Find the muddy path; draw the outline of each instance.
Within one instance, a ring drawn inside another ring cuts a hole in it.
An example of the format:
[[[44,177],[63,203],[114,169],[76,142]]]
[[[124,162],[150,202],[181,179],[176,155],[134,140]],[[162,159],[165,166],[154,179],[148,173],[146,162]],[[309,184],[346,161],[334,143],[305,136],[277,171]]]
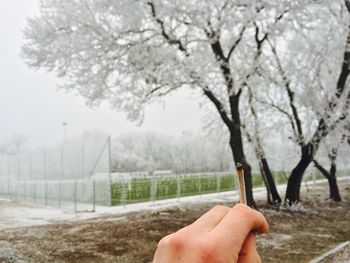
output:
[[[65,222],[46,225],[9,229],[0,231],[0,262],[124,262],[128,263],[151,262],[157,242],[164,236],[175,231],[192,222],[202,214],[216,204],[232,205],[231,201],[227,200],[222,202],[212,202],[199,205],[195,203],[180,204],[160,211],[131,213],[121,216],[108,216],[75,222]],[[259,201],[260,210],[266,217],[270,224],[270,229],[269,233],[258,237],[258,249],[264,262],[306,262],[342,242],[350,240],[350,180],[339,181],[343,202],[339,205],[327,200],[328,194],[328,186],[323,184],[302,194],[303,204],[293,209],[271,208],[264,206],[264,201]]]

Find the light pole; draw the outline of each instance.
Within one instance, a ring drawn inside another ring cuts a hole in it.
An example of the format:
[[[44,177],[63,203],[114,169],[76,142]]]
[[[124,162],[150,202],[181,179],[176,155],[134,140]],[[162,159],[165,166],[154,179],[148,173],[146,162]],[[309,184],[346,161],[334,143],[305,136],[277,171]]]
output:
[[[61,149],[61,170],[59,183],[59,187],[58,192],[59,190],[58,206],[61,207],[62,191],[61,187],[62,187],[61,183],[64,176],[64,149],[66,138],[66,127],[68,124],[69,123],[64,121],[62,122],[63,128],[63,141]]]
[[[66,121],[62,122],[63,128],[63,143],[65,143],[66,137],[66,127],[68,124],[68,122],[64,122]]]

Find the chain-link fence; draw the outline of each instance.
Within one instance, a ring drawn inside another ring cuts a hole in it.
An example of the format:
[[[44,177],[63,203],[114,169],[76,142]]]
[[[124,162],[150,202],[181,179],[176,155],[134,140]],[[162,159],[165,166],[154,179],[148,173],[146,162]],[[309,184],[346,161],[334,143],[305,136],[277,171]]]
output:
[[[149,201],[153,202],[160,200],[173,198],[178,199],[182,197],[212,193],[219,193],[236,189],[235,174],[230,172],[187,174],[176,175],[171,173],[164,175],[152,175],[148,172],[118,173],[111,173],[111,147],[110,138],[105,136],[89,138],[84,138],[68,141],[58,147],[53,147],[16,155],[6,156],[0,156],[0,194],[12,196],[19,202],[33,203],[48,206],[72,209],[76,211],[95,211],[96,205],[121,205]],[[314,168],[310,168],[303,178],[306,188],[311,180],[316,184],[316,180],[325,178]],[[276,184],[286,184],[288,174],[283,171],[275,171],[274,175]],[[253,173],[252,182],[254,187],[260,187],[264,185],[260,173]],[[348,176],[349,172],[344,170],[336,173],[340,176]]]
[[[220,193],[237,189],[236,174],[231,172],[218,172],[214,173],[183,174],[179,175],[155,176],[144,175],[112,174],[112,182],[111,186],[112,196],[112,205],[124,205],[141,202],[153,202],[165,199],[179,199],[186,196],[201,195],[212,193]],[[315,187],[318,180],[325,180],[325,177],[317,170],[313,168],[308,171],[303,178],[303,186],[308,187]],[[276,171],[273,173],[276,184],[286,184],[288,180],[288,174],[283,171]],[[252,177],[252,183],[254,188],[259,187],[264,187],[264,183],[260,173],[253,172]],[[338,171],[338,177],[349,176],[349,170]]]
[[[234,190],[236,185],[235,180],[235,175],[228,173],[212,173],[208,174],[202,174],[172,175],[164,177],[160,176],[151,176],[122,178],[116,181],[112,175],[112,183],[111,187],[112,193],[112,205],[123,205],[146,201],[155,201],[164,199],[177,198],[194,195],[198,195],[217,192],[217,193]]]
[[[71,208],[77,211],[95,210],[96,205],[111,205],[110,174],[110,137],[104,136],[98,138],[81,138],[68,141],[57,147],[44,148],[40,150],[14,155],[4,156],[0,156],[0,194],[12,196],[20,202],[34,203],[49,206],[56,206],[62,208]]]

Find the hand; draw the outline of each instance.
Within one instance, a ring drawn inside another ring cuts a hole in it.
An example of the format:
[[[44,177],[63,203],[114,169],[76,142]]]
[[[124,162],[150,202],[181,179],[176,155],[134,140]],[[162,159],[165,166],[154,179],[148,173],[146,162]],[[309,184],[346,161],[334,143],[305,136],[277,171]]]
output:
[[[192,224],[183,228],[178,231],[163,238],[159,243],[153,259],[153,263],[235,263],[250,263],[261,262],[260,256],[257,254],[255,233],[265,233],[268,229],[268,223],[262,214],[243,204],[237,204],[232,208],[221,206],[216,206],[202,216]]]

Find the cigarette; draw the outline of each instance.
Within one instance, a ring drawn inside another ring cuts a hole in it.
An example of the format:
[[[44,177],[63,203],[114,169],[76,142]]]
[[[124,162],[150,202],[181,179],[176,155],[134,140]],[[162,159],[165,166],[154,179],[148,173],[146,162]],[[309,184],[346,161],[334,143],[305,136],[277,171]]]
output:
[[[244,170],[242,164],[238,163],[237,164],[236,166],[237,172],[238,185],[239,191],[240,203],[245,204],[247,204],[246,195],[245,187],[244,174]]]

